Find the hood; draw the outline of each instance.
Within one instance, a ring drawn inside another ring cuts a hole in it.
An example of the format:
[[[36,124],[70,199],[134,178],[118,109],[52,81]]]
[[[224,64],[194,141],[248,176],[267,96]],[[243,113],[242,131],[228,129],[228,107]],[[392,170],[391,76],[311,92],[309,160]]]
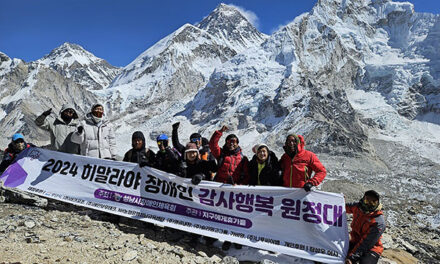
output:
[[[74,110],[73,119],[78,119],[78,116],[76,111],[73,105],[69,104],[63,104],[63,105],[59,113],[59,114],[61,118],[61,113],[67,109],[72,109]]]
[[[299,153],[305,150],[305,141],[303,136],[301,135],[297,135],[298,138],[300,142],[298,145],[298,153]]]
[[[297,153],[299,153],[305,150],[305,141],[303,136],[301,135],[293,134],[289,134],[286,138],[286,139],[291,136],[295,138],[297,142]]]
[[[144,135],[141,131],[137,131],[133,133],[132,138],[132,142],[134,138],[135,139],[141,139],[143,141],[142,148],[143,149],[145,149],[146,144]],[[134,149],[133,143],[132,146]]]

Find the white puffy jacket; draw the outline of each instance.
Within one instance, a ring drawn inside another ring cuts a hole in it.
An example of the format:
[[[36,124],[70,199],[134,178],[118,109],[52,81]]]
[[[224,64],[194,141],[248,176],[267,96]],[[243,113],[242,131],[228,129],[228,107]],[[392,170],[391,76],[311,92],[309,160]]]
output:
[[[80,154],[80,145],[71,142],[71,134],[77,130],[78,123],[75,119],[79,118],[75,110],[74,119],[68,125],[62,120],[61,115],[62,112],[67,109],[74,109],[73,106],[67,105],[63,105],[58,118],[54,118],[50,116],[47,117],[43,115],[38,116],[35,120],[35,124],[40,127],[50,132],[51,144],[50,149],[73,154]]]
[[[107,158],[116,159],[116,152],[115,148],[116,144],[113,128],[109,121],[104,119],[100,122],[96,123],[91,114],[92,113],[88,113],[85,118],[85,120],[80,123],[79,126],[83,126],[84,130],[80,135],[77,131],[72,133],[71,140],[73,142],[81,145],[81,155],[100,158]]]

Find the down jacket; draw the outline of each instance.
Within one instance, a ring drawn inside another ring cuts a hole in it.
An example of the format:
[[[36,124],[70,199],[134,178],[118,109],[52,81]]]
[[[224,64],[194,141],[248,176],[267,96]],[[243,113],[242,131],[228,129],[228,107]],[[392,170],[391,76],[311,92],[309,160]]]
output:
[[[116,147],[115,137],[112,125],[110,124],[108,120],[103,119],[101,122],[97,123],[94,120],[91,114],[92,113],[88,113],[85,118],[79,125],[84,127],[83,131],[80,135],[77,131],[71,134],[71,141],[75,143],[80,144],[81,151],[81,155],[100,158],[111,159],[116,159],[116,154],[115,145]]]
[[[346,213],[353,214],[353,219],[351,224],[350,241],[350,245],[353,246],[351,250],[348,254],[349,256],[355,253],[360,256],[361,256],[370,251],[376,252],[379,255],[381,255],[384,249],[380,239],[386,227],[381,204],[375,211],[368,213],[364,213],[360,208],[358,203],[347,203],[346,206]]]
[[[74,154],[80,154],[80,145],[72,142],[70,137],[73,132],[75,132],[78,125],[78,122],[74,119],[68,124],[65,123],[61,117],[54,118],[49,116],[39,115],[35,120],[35,124],[45,130],[50,131],[50,138],[51,142],[50,149],[62,152]],[[74,109],[71,105],[64,105],[63,106],[60,112],[60,116],[63,111],[70,108]],[[75,113],[76,118],[78,118],[77,114]]]
[[[305,150],[305,142],[303,136],[298,135],[299,141],[297,154],[292,158],[286,153],[283,154],[280,160],[280,164],[283,175],[283,185],[286,187],[291,187],[302,188],[306,182],[310,182],[314,186],[318,186],[322,182],[326,175],[326,170],[325,168],[314,153],[310,151]],[[315,176],[311,177],[313,172],[315,172]]]
[[[273,151],[269,151],[268,159],[265,162],[265,166],[258,175],[258,166],[257,155],[255,154],[252,159],[249,163],[249,169],[250,179],[249,184],[252,185],[276,186],[283,186],[282,181],[278,159]]]
[[[247,157],[243,155],[240,147],[237,147],[234,151],[229,151],[224,148],[219,147],[218,143],[223,133],[220,131],[215,131],[210,140],[209,144],[212,155],[217,159],[218,167],[217,173],[215,177],[214,181],[223,183],[238,184],[248,184],[249,180],[248,165],[248,161]]]

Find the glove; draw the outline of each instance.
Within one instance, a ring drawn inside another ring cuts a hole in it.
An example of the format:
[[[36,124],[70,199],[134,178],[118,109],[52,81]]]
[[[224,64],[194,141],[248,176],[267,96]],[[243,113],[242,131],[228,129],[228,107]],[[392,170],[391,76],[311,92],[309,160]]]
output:
[[[202,180],[204,179],[204,175],[200,173],[199,174],[195,174],[192,178],[192,181],[191,181],[194,185],[198,185],[201,181]]]
[[[348,259],[354,263],[355,262],[359,260],[362,256],[363,255],[359,252],[354,252]]]
[[[44,116],[49,116],[51,114],[52,110],[52,108],[49,109],[44,112],[43,113]]]
[[[144,161],[143,161],[139,163],[139,166],[142,167],[148,166],[148,162]]]
[[[313,184],[309,182],[308,182],[306,183],[305,183],[303,187],[306,192],[310,192],[312,187],[313,187]]]
[[[83,130],[84,132],[84,127],[82,126],[78,126],[77,129],[78,133],[81,134],[82,134]]]
[[[173,130],[177,130],[179,127],[180,126],[180,122],[177,122],[172,125]]]

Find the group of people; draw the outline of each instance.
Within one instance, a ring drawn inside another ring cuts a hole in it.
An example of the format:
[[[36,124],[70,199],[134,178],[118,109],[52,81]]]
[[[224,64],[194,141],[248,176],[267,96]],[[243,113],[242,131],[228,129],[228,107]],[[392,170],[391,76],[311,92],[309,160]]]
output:
[[[209,141],[198,133],[191,134],[188,143],[184,145],[180,144],[178,133],[179,123],[174,123],[172,127],[172,148],[166,134],[159,135],[156,139],[159,150],[155,153],[146,147],[146,141],[144,135],[141,131],[134,132],[132,136],[132,148],[125,153],[123,161],[135,163],[142,167],[147,166],[151,167],[186,178],[191,178],[191,182],[196,185],[203,180],[207,180],[236,185],[255,185],[278,186],[301,188],[308,192],[321,183],[326,175],[326,169],[314,153],[305,149],[304,137],[296,134],[288,134],[283,147],[284,152],[279,160],[276,154],[265,144],[258,144],[252,148],[254,155],[250,161],[244,154],[239,144],[239,138],[234,134],[227,135],[224,143],[221,147],[218,142],[229,127],[225,126],[214,132]],[[84,155],[99,158],[116,160],[116,143],[114,131],[111,123],[105,117],[103,104],[95,104],[81,122],[73,106],[64,105],[56,118],[52,117],[52,109],[47,110],[35,119],[36,125],[49,132],[51,140],[50,149],[67,153]],[[350,251],[346,263],[376,263],[383,249],[380,239],[385,227],[378,193],[374,191],[368,191],[359,202],[346,205],[346,211],[354,215],[351,227]],[[22,134],[13,134],[12,140],[5,152],[0,168],[0,174],[13,162],[17,154],[23,150],[34,145],[26,143]],[[222,247],[225,251],[230,248],[231,243],[225,242]],[[233,244],[238,249],[241,245]]]

